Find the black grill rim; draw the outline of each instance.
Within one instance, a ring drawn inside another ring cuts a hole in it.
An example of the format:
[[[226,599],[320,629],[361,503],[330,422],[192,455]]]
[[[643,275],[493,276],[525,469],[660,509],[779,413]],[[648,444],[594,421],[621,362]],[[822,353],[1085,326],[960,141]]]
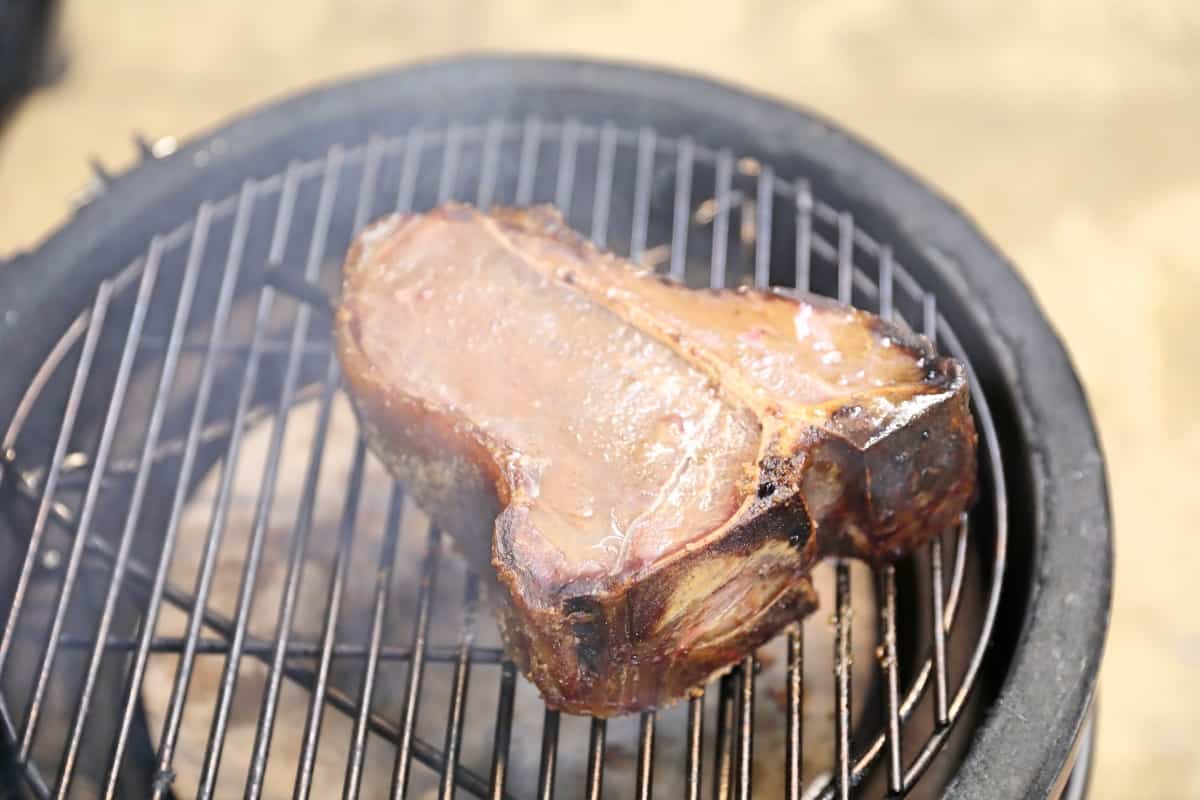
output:
[[[279,140],[312,141],[312,157],[324,150],[320,131],[336,126],[344,138],[368,138],[378,120],[403,116],[421,124],[438,124],[447,94],[466,90],[510,99],[513,118],[528,110],[511,87],[540,92],[558,115],[618,112],[628,118],[653,108],[658,131],[736,147],[792,174],[807,174],[822,182],[830,202],[855,208],[865,227],[887,230],[902,261],[908,253],[934,266],[925,283],[937,293],[943,313],[965,315],[980,338],[966,341],[1004,434],[1024,459],[1009,482],[1034,530],[1025,573],[1004,588],[1007,608],[1024,605],[1026,614],[1005,642],[1015,647],[1008,672],[947,793],[948,798],[1046,797],[1062,785],[1092,699],[1110,613],[1112,569],[1112,529],[1103,457],[1084,393],[1064,348],[1015,269],[961,211],[911,174],[859,140],[812,113],[706,79],[646,67],[558,58],[474,56],[385,71],[311,91],[241,117],[187,143],[171,158],[147,161],[105,185],[101,200],[85,206],[36,250],[0,267],[0,351],[8,356],[0,396],[0,420],[10,419],[27,382],[8,378],[30,375],[103,279],[138,255],[130,250],[173,224],[172,198],[190,185],[202,160],[212,200],[233,192],[244,177],[261,172],[263,155]]]

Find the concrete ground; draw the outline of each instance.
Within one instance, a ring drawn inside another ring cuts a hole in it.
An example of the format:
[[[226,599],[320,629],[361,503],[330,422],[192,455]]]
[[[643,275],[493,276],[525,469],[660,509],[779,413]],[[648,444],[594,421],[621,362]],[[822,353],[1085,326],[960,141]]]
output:
[[[1099,751],[1092,796],[1103,798],[1200,797],[1200,619],[1194,612],[1200,540],[1193,530],[1200,511],[1196,461],[1200,453],[1200,338],[1194,333],[1200,300],[1200,6],[1190,0],[1088,2],[873,0],[843,3],[696,0],[643,6],[618,2],[398,3],[381,0],[216,0],[206,2],[67,2],[62,31],[71,62],[64,80],[25,103],[0,136],[0,253],[31,246],[66,217],[69,195],[88,180],[88,155],[117,170],[135,157],[129,133],[188,135],[273,96],[356,71],[467,49],[536,50],[609,56],[690,68],[814,107],[872,140],[956,198],[1019,265],[1068,344],[1088,389],[1107,452],[1118,531],[1117,604],[1103,674]]]

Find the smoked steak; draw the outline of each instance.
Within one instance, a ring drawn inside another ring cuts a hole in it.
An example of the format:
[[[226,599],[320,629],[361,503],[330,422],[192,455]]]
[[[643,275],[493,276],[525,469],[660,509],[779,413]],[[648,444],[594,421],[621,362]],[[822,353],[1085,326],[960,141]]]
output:
[[[976,491],[976,437],[961,363],[935,355],[926,340],[875,316],[812,296],[748,290],[693,290],[642,270],[589,244],[547,207],[492,210],[450,204],[425,214],[390,216],[366,228],[348,252],[335,326],[338,353],[350,395],[369,445],[415,500],[495,585],[505,649],[555,709],[606,717],[669,704],[817,607],[808,573],[818,560],[836,553],[881,564],[907,553],[957,521]]]

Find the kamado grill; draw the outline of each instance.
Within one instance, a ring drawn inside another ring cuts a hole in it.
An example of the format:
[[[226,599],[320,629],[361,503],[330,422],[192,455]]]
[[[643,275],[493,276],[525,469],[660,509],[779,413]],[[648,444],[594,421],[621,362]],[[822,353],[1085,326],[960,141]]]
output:
[[[144,163],[115,179],[102,173],[72,220],[37,251],[0,267],[0,435],[1,784],[18,797],[321,796],[630,797],[1081,796],[1086,784],[1092,696],[1109,610],[1111,543],[1103,465],[1087,407],[1064,351],[1013,270],[958,211],[878,154],[814,116],[695,78],[636,68],[549,59],[467,59],[410,68],[319,90],[245,117],[164,157],[165,143],[144,146]],[[901,320],[971,366],[981,459],[981,496],[968,517],[921,553],[876,574],[849,562],[826,566],[820,612],[678,707],[605,723],[548,712],[503,654],[475,577],[362,446],[342,395],[330,340],[330,304],[345,248],[362,224],[393,209],[420,210],[451,199],[487,205],[552,202],[597,242],[694,285],[798,285]]]

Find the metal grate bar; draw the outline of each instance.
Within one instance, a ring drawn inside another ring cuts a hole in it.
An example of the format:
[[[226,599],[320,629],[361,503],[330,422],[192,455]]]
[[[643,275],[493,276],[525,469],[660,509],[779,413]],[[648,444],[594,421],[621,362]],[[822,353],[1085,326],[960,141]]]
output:
[[[496,720],[490,781],[490,790],[488,796],[491,800],[503,800],[508,767],[509,750],[511,738],[517,674],[515,665],[509,660],[502,663],[500,686]]]
[[[762,289],[770,284],[770,263],[772,219],[774,192],[774,173],[772,167],[763,165],[759,174],[757,184],[757,200],[756,204],[757,218],[755,227],[756,235],[755,264],[754,284]]]
[[[900,732],[896,618],[896,586],[894,565],[888,564],[882,568],[879,574],[879,590],[881,605],[879,617],[881,649],[880,663],[883,669],[886,683],[885,694],[886,719],[885,734],[888,750],[887,770],[889,794],[900,795],[905,789],[903,774]]]
[[[723,288],[725,284],[730,206],[730,192],[732,176],[732,156],[726,151],[722,151],[717,165],[715,194],[712,203],[713,210],[712,223],[712,239],[710,255],[709,286],[713,288]]]
[[[111,627],[133,540],[145,498],[154,453],[157,447],[197,285],[203,245],[204,236],[195,236],[186,266],[165,357],[157,387],[124,527],[121,533],[113,568],[75,717],[57,782],[58,797],[65,797],[68,793],[102,658],[105,651],[104,644]],[[253,184],[247,184],[243,187],[229,256],[240,260],[248,229],[249,209],[253,199]],[[161,256],[162,239],[156,237],[152,242],[148,261],[157,264]],[[207,216],[197,219],[197,230],[206,229],[209,223]]]
[[[155,247],[148,254],[114,384],[95,459],[98,466],[87,488],[63,578],[63,586],[54,612],[40,669],[27,706],[25,729],[18,748],[18,760],[23,763],[28,760],[37,729],[42,705],[56,657],[58,644],[82,560],[85,542],[89,532],[99,496],[100,482],[99,478],[108,459],[124,405],[125,397],[137,352],[137,347],[147,314],[160,263],[161,250]]]
[[[443,141],[443,159],[438,188],[437,197],[438,204],[442,204],[454,199],[454,191],[458,168],[462,136],[460,126],[452,122],[448,128]]]
[[[752,769],[754,721],[754,697],[757,666],[755,655],[752,653],[743,659],[741,666],[740,696],[738,714],[737,749],[737,796],[739,800],[752,800]]]
[[[592,220],[591,241],[599,247],[603,247],[607,238],[607,233],[610,210],[610,202],[613,179],[613,162],[616,146],[615,131],[610,125],[606,125],[601,141],[597,167]],[[568,204],[570,195],[568,192]]]
[[[537,796],[539,800],[551,800],[554,796],[554,787],[557,762],[557,753],[559,734],[560,711],[547,708],[544,716]]]
[[[713,794],[714,800],[733,800],[733,752],[734,748],[737,684],[737,668],[720,678],[717,717],[716,754],[717,760],[715,768]]]
[[[688,225],[690,213],[692,174],[695,154],[694,144],[690,138],[685,137],[679,141],[677,151],[675,193],[674,197],[670,268],[670,276],[682,281],[685,275],[688,232]]]
[[[455,775],[461,748],[466,699],[468,694],[471,663],[470,659],[471,647],[476,634],[479,599],[479,576],[472,571],[465,580],[463,624],[460,637],[459,656],[456,662],[452,679],[452,691],[447,723],[444,749],[444,761],[441,774],[439,800],[453,800],[456,787]]]
[[[377,185],[383,145],[382,139],[373,134],[368,140],[365,148],[362,174],[359,185],[359,191],[355,207],[353,230],[358,233],[365,227],[369,220],[372,210],[373,199]]]
[[[415,195],[416,183],[420,167],[420,158],[424,143],[424,132],[418,127],[413,127],[408,133],[404,140],[403,157],[401,171],[401,178],[397,189],[396,210],[401,213],[406,213],[412,209]]]
[[[949,591],[947,595],[946,608],[946,625],[950,626],[955,618],[961,595],[965,573],[965,560],[970,526],[966,520],[962,523],[956,539],[956,550],[954,567],[952,571]]]
[[[367,738],[369,714],[373,701],[375,683],[382,651],[383,627],[390,594],[390,588],[403,508],[403,493],[398,485],[394,485],[391,494],[384,537],[378,561],[367,658],[363,666],[359,711],[355,718],[354,730],[344,784],[344,796],[353,800],[360,795]]]
[[[838,248],[837,259],[838,269],[837,273],[838,281],[837,297],[840,302],[848,305],[852,305],[853,273],[853,241],[854,225],[852,215],[848,212],[841,212],[838,216]]]
[[[894,303],[894,263],[890,247],[883,247],[879,255],[879,278],[878,282],[879,302],[879,313],[881,318],[891,321],[895,316]]]
[[[835,726],[836,730],[835,749],[835,785],[838,797],[845,800],[849,797],[851,788],[850,750],[851,666],[851,616],[852,612],[850,596],[849,565],[840,559],[836,566],[835,656],[836,706]]]
[[[648,128],[643,128],[638,132],[637,145],[637,162],[635,178],[635,190],[633,208],[633,223],[631,237],[630,258],[635,263],[640,263],[647,244],[648,226],[650,209],[656,139],[654,131]]]
[[[803,656],[804,644],[802,631],[797,627],[787,633],[786,711],[785,778],[785,795],[788,800],[799,800],[803,789],[802,764]]]
[[[812,221],[813,199],[808,181],[801,181],[797,188],[796,197],[795,280],[796,287],[804,291],[809,291],[811,284]]]
[[[948,709],[948,688],[945,611],[943,605],[944,582],[942,542],[939,536],[930,542],[931,595],[931,606],[934,652],[934,706],[935,722],[939,729],[949,724]],[[930,342],[936,344],[937,338],[937,315],[934,295],[926,295],[923,305],[922,330]],[[960,527],[960,539],[965,541],[966,517],[964,513]]]
[[[571,200],[574,188],[574,177],[579,136],[579,123],[573,119],[567,119],[563,126],[560,146],[555,195],[555,204],[567,219],[570,219]]]
[[[831,242],[824,236],[820,233],[814,230],[811,234],[811,239],[813,252],[823,260],[836,262],[838,255],[838,246]]]
[[[523,128],[515,201],[518,206],[528,206],[532,201],[535,175],[541,136],[541,123],[537,117],[530,116],[525,121]]]
[[[732,204],[730,198],[733,167],[733,157],[729,150],[722,150],[718,157],[716,169],[716,182],[714,199],[715,205],[715,214],[712,225],[712,246],[710,268],[710,288],[724,288],[726,280],[730,208]]]
[[[311,793],[320,728],[326,706],[325,699],[332,657],[332,649],[345,588],[350,552],[356,530],[357,513],[362,489],[366,455],[366,443],[360,436],[356,444],[347,490],[346,500],[333,568],[333,574],[328,591],[322,638],[322,649],[315,683],[311,688],[311,698],[303,734],[303,747],[297,771],[294,798],[305,800]]]
[[[652,800],[653,790],[653,767],[656,718],[655,711],[642,712],[640,720],[637,771],[637,785],[636,794],[637,800]]]
[[[270,665],[257,725],[245,790],[246,797],[253,798],[261,795],[282,681],[283,672],[309,539],[311,534],[317,487],[319,482],[332,412],[332,402],[338,386],[338,373],[335,360],[331,359],[327,371],[297,515],[296,529],[291,544],[283,592],[278,613]],[[235,638],[229,643],[226,673],[237,670],[241,658],[235,659],[234,643],[239,643],[238,652],[245,652],[245,634],[240,639]],[[228,691],[232,697],[232,685]]]
[[[482,147],[482,156],[478,191],[476,197],[476,206],[482,210],[487,210],[492,204],[498,177],[499,159],[504,129],[502,121],[497,119],[493,119],[488,122]]]
[[[598,246],[603,247],[607,240],[607,232],[614,176],[614,165],[617,143],[616,128],[610,123],[605,123],[601,131],[599,147],[593,207],[592,230],[592,241]]]
[[[930,543],[930,560],[932,603],[931,613],[933,625],[934,649],[935,705],[934,710],[936,726],[941,727],[948,725],[948,683],[945,640],[946,628],[944,605],[944,583],[942,541],[939,536]],[[965,531],[967,522],[965,514],[960,523],[961,529]]]
[[[164,353],[168,344],[165,338],[151,334],[145,334],[140,344],[140,352]],[[266,338],[263,343],[261,351],[264,356],[286,354],[290,343],[285,340]],[[244,357],[248,349],[248,344],[240,342],[223,344],[218,351],[219,355]],[[329,341],[311,341],[304,344],[303,354],[307,356],[320,356],[329,352]],[[204,340],[184,340],[181,349],[184,353],[205,353],[208,349],[208,341]],[[125,471],[132,472],[131,464],[133,459],[115,460],[110,464],[109,476]],[[265,275],[263,279],[282,291],[291,293],[289,284],[279,279],[274,271]],[[303,299],[317,304],[317,297]]]
[[[420,690],[424,667],[433,589],[435,585],[441,546],[441,532],[436,526],[429,529],[427,549],[422,568],[412,646],[413,656],[409,666],[401,731],[396,754],[390,795],[396,800],[406,795],[411,762],[415,727],[419,705]]]
[[[299,381],[302,362],[299,355],[302,344],[307,339],[312,307],[301,303],[297,309],[292,332],[292,345],[286,365],[283,383],[274,419],[249,542],[245,557],[236,606],[234,629],[220,684],[199,784],[199,797],[206,798],[214,791],[222,755],[233,696],[236,685],[264,544],[274,500],[290,411]],[[341,147],[334,147],[328,154],[304,275],[306,282],[313,283],[318,278],[332,216],[342,161]]]
[[[369,647],[358,643],[336,642],[332,653],[335,659],[368,659],[373,657]],[[506,658],[501,647],[486,647],[476,645],[471,650],[472,662],[486,664],[501,664]],[[285,660],[316,657],[320,651],[320,643],[291,641],[285,651]],[[253,639],[248,637],[243,648],[243,654],[265,659],[274,653],[277,644],[272,640]],[[182,637],[155,637],[150,644],[149,651],[155,653],[181,653],[187,641]],[[229,650],[229,641],[225,638],[201,638],[196,645],[196,655],[225,655]],[[107,653],[129,652],[138,649],[140,639],[129,637],[109,637],[103,645]],[[409,661],[412,655],[411,647],[389,645],[379,647],[379,661]],[[430,663],[449,663],[456,660],[459,648],[455,647],[429,647],[424,658]],[[130,587],[144,592],[144,585],[150,583],[150,576],[144,565],[130,557],[128,567],[129,575],[142,585]],[[92,648],[96,641],[94,637],[83,637],[64,634],[60,639],[60,647],[75,650]],[[215,614],[209,610],[204,619],[204,624],[221,632],[232,631],[232,622]],[[186,595],[174,594],[182,606]],[[97,552],[93,539],[89,544],[89,550]],[[113,553],[98,553],[107,559],[112,559]]]
[[[606,719],[592,718],[590,731],[589,746],[589,753],[587,769],[587,800],[601,800],[603,792],[603,773],[607,726]]]
[[[686,776],[686,800],[700,800],[702,787],[703,733],[704,694],[702,688],[689,698],[687,732]]]

